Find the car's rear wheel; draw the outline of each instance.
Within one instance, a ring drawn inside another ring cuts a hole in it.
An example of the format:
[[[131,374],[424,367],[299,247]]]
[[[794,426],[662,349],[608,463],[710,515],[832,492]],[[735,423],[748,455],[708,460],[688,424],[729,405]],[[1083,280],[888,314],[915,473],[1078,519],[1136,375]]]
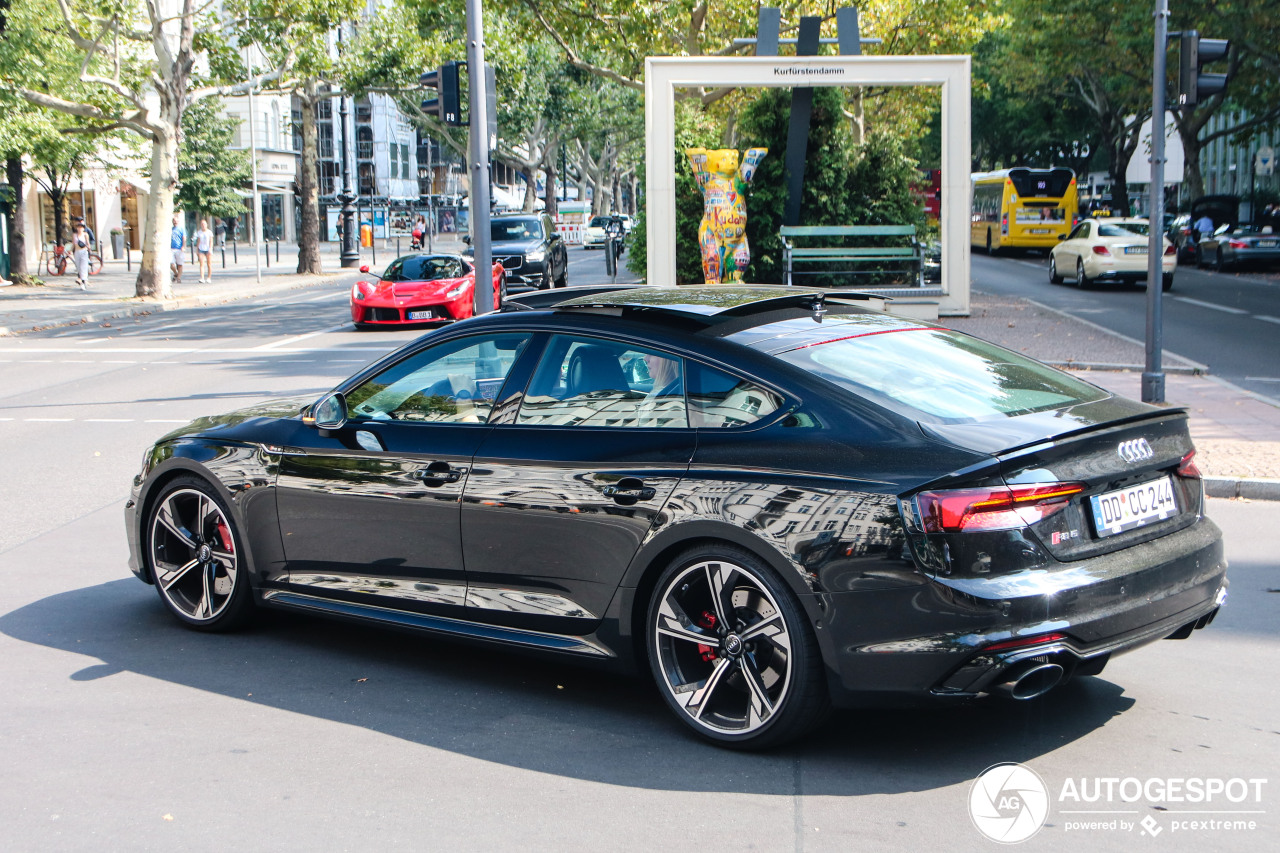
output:
[[[1056,267],[1056,258],[1050,253],[1049,268],[1049,279],[1052,284],[1060,284],[1064,281],[1064,277],[1059,273]]]
[[[1082,259],[1078,259],[1076,267],[1076,286],[1082,289],[1089,289],[1092,285],[1092,281],[1086,276]]]
[[[824,719],[830,708],[819,650],[810,623],[794,596],[772,570],[752,554],[732,546],[711,544],[686,551],[662,573],[650,602],[647,621],[647,645],[651,669],[664,699],[681,721],[706,740],[737,748],[762,748],[777,745],[805,734]]]
[[[1174,278],[1173,274],[1170,273],[1162,275],[1162,291],[1166,292],[1172,290]]]
[[[184,476],[171,481],[150,505],[144,532],[148,566],[162,602],[183,624],[199,630],[225,631],[242,625],[252,613],[253,605],[241,539],[232,514],[223,500],[205,480]]]

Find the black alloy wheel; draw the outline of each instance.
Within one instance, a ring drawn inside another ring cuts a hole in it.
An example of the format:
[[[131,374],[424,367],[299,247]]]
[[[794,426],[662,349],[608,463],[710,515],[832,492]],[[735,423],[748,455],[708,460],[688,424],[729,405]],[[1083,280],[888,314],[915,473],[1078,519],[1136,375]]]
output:
[[[552,288],[554,283],[551,277],[549,267],[544,269],[544,271],[538,285],[538,290],[544,290]]]
[[[732,546],[715,544],[692,549],[675,560],[659,579],[649,606],[647,638],[650,667],[664,699],[679,718],[700,736],[721,745],[742,748],[765,748],[796,739],[817,725],[831,709],[814,632],[794,596],[770,568],[752,554]]]
[[[1061,284],[1064,280],[1063,276],[1058,273],[1056,266],[1056,258],[1050,253],[1049,270],[1049,279],[1051,284]]]
[[[150,506],[144,531],[148,566],[160,597],[168,609],[185,625],[199,630],[218,631],[230,630],[243,624],[251,614],[253,606],[245,562],[242,558],[241,540],[231,513],[223,501],[204,480],[183,476],[169,483]]]

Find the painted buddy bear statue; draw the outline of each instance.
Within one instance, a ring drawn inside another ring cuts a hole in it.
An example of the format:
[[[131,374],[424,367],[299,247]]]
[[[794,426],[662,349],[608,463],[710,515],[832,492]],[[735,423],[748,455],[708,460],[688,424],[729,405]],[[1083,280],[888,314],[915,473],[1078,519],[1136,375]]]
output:
[[[735,149],[708,150],[704,148],[685,149],[704,199],[704,212],[698,232],[705,283],[709,284],[741,283],[750,258],[746,229],[747,216],[744,193],[759,164],[768,153],[768,148],[751,148],[746,151],[739,169],[739,152]]]

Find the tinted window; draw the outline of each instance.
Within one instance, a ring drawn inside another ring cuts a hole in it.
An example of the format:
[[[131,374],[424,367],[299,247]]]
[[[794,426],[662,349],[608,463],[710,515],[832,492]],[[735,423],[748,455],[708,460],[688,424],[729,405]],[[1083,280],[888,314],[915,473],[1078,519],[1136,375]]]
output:
[[[491,220],[491,239],[495,242],[527,240],[536,240],[542,238],[542,225],[536,217],[522,217],[518,218],[505,218]]]
[[[914,417],[952,423],[971,422],[1069,406],[1105,398],[1107,393],[1054,369],[997,346],[949,330],[911,327],[853,336],[809,345],[781,353],[778,357],[865,398],[874,399]]]
[[[1016,193],[1021,197],[1061,197],[1065,195],[1074,176],[1072,171],[1064,168],[1047,170],[1034,170],[1022,168],[1014,168],[1009,171],[1009,179],[1013,182]]]
[[[354,419],[462,423],[485,423],[505,377],[528,341],[528,335],[513,333],[498,335],[466,338],[445,343],[414,355],[361,384],[347,395],[349,418]]]
[[[593,227],[606,228],[610,223],[610,218],[602,216],[598,216],[591,219],[589,227]]]
[[[777,411],[781,404],[781,398],[751,382],[695,362],[688,362],[688,402],[691,425],[700,428],[717,428],[742,426],[752,423]]]
[[[398,258],[389,265],[382,276],[383,280],[392,282],[429,280],[460,277],[471,269],[458,258],[449,256],[411,256],[404,258]]]
[[[628,428],[687,428],[688,424],[685,401],[682,358],[603,339],[557,335],[551,339],[533,376],[517,417],[517,423],[523,425],[574,426]]]

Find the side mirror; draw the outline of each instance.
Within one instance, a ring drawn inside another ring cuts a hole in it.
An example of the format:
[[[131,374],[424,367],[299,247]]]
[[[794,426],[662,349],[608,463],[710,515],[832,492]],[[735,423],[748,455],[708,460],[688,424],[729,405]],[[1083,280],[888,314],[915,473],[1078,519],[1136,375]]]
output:
[[[368,265],[362,265],[359,269],[361,273],[367,274],[371,271]]]
[[[562,235],[557,232],[552,232],[549,238],[549,240],[553,241],[557,241],[562,239]]]
[[[1057,239],[1060,241],[1065,241],[1068,237],[1068,235],[1064,234],[1060,234]]]
[[[339,392],[332,392],[319,400],[312,408],[310,420],[314,426],[320,429],[332,430],[341,429],[347,422],[347,406],[345,396]]]
[[[464,234],[462,237],[463,242],[469,245],[473,242],[470,234]]]

